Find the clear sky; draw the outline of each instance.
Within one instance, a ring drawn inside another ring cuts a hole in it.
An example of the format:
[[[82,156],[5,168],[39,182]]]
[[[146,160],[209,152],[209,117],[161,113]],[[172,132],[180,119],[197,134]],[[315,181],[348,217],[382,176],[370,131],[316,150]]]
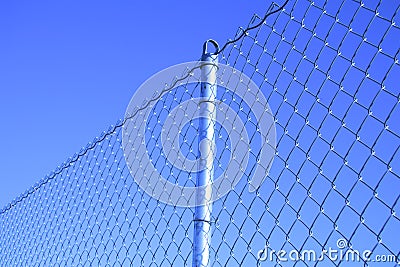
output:
[[[168,66],[187,61],[197,60],[201,54],[202,43],[209,38],[217,40],[221,45],[235,34],[238,27],[247,25],[253,13],[264,14],[269,5],[270,1],[155,1],[4,1],[0,3],[0,155],[0,207],[4,206],[50,172],[123,116],[127,105],[136,88],[150,76]]]
[[[271,249],[320,250],[327,247],[347,249],[347,245],[358,250],[371,249],[375,255],[398,255],[400,246],[395,234],[399,227],[400,149],[399,60],[400,7],[396,0],[326,1],[296,0],[289,3],[286,11],[270,17],[265,24],[234,45],[228,58],[220,58],[220,63],[227,63],[250,76],[265,94],[275,119],[278,147],[270,173],[256,193],[247,191],[247,179],[242,178],[233,191],[213,204],[211,253],[213,262],[226,266],[253,266],[258,252],[268,244]],[[162,2],[77,2],[47,2],[0,4],[0,100],[1,116],[0,203],[2,207],[38,181],[124,115],[125,110],[136,89],[153,74],[174,64],[200,59],[203,41],[212,37],[223,45],[226,39],[234,37],[237,27],[247,25],[253,13],[264,14],[270,1],[240,1]],[[163,204],[143,192],[130,176],[141,176],[139,172],[129,173],[121,147],[121,129],[104,139],[34,193],[25,198],[0,217],[0,262],[31,263],[47,266],[64,261],[65,265],[119,263],[147,266],[150,261],[158,266],[180,266],[191,261],[193,215],[192,210]],[[158,102],[160,112],[153,112],[146,120],[147,148],[156,168],[173,181],[187,181],[188,173],[175,171],[174,166],[163,160],[166,154],[160,148],[161,121],[178,103],[196,93],[182,86]],[[257,153],[257,136],[253,113],[258,104],[244,105],[240,98],[219,88],[218,98],[232,106],[253,133],[250,162],[265,166]],[[218,131],[215,165],[221,173],[229,159],[222,153],[243,151],[226,141],[234,131]],[[193,156],[197,146],[195,128],[180,135],[183,153]],[[129,141],[140,141],[140,134],[128,134]],[[244,176],[251,178],[253,170],[250,163]],[[139,170],[147,168],[141,156]],[[135,115],[134,123],[145,120]],[[339,240],[345,241],[345,246],[339,247]]]

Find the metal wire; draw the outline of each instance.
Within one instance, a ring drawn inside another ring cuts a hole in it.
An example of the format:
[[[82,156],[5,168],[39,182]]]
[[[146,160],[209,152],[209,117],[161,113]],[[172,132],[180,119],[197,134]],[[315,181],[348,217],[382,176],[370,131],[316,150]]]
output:
[[[248,182],[254,173],[254,166],[265,166],[265,162],[259,162],[259,127],[251,108],[236,95],[219,87],[218,98],[237,112],[249,134],[251,149],[244,177],[227,195],[213,203],[210,266],[377,266],[395,266],[399,265],[400,245],[398,241],[400,184],[400,92],[398,88],[400,70],[399,61],[399,3],[387,1],[323,1],[287,0],[274,15],[254,16],[245,31],[239,30],[233,42],[228,42],[219,53],[219,62],[240,70],[252,79],[265,95],[274,115],[277,134],[277,150],[272,167],[262,186],[255,193],[248,192]],[[146,119],[146,146],[155,166],[169,181],[188,186],[195,186],[195,172],[181,172],[169,163],[161,148],[162,125],[172,110],[185,100],[199,96],[196,86],[185,83],[186,75],[173,82],[150,102],[154,105],[150,118],[144,118],[139,109],[110,128],[67,162],[0,212],[0,266],[189,266],[192,261],[193,231],[193,208],[181,208],[164,204],[147,195],[135,182],[125,161],[122,140],[122,125],[142,125]],[[227,167],[229,154],[237,152],[229,137],[233,135],[218,124],[215,130],[217,153],[214,164],[216,177]],[[299,253],[316,251],[318,255],[329,248],[345,255],[368,250],[371,254],[371,262],[361,257],[357,261],[341,258],[333,259],[325,256],[323,261],[304,258],[284,261],[278,251]],[[197,158],[197,123],[185,125],[180,133],[182,153],[189,159]],[[387,259],[386,263],[378,263],[376,256]],[[140,138],[132,133],[132,143]]]
[[[272,3],[267,12],[261,21],[254,25],[250,25],[239,34],[237,36],[235,39],[227,41],[220,50],[219,50],[214,54],[218,54],[221,53],[230,45],[235,43],[241,39],[246,35],[248,34],[248,32],[261,26],[265,21],[268,17],[282,10],[286,6],[289,1],[290,0],[286,0],[283,4],[276,9],[274,10],[273,8],[278,5],[276,3]]]

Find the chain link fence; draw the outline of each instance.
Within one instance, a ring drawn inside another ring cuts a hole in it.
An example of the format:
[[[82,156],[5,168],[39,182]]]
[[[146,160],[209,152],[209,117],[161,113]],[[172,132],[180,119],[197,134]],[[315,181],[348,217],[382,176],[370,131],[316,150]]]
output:
[[[255,15],[248,26],[261,25],[250,30],[239,29],[235,37],[243,37],[225,46],[219,54],[219,61],[246,74],[262,91],[272,111],[276,133],[276,150],[273,163],[268,173],[267,163],[259,159],[262,146],[260,128],[254,114],[256,101],[249,104],[222,87],[218,87],[217,99],[235,111],[247,131],[249,140],[248,161],[233,189],[212,204],[209,266],[396,266],[400,263],[399,218],[400,161],[399,26],[399,5],[397,1],[323,1],[289,0],[283,9],[265,18]],[[153,165],[170,182],[190,187],[196,186],[196,170],[183,172],[169,162],[162,148],[163,125],[170,112],[186,100],[198,97],[200,90],[196,84],[182,83],[161,97],[155,97],[151,115],[146,118],[138,111],[129,118],[119,121],[56,170],[3,209],[0,214],[0,266],[192,266],[192,257],[195,208],[168,205],[148,195],[134,180],[135,173],[127,164],[122,139],[125,125],[145,125],[145,144]],[[236,129],[228,131],[221,124],[215,124],[216,152],[212,168],[216,178],[228,167],[232,154],[240,153],[230,138]],[[192,120],[179,131],[179,149],[188,160],[195,160],[198,156],[198,121]],[[265,167],[266,179],[256,191],[250,193],[249,186],[257,166]],[[272,4],[267,13],[278,9],[278,4]],[[132,153],[140,161],[145,155]],[[140,136],[135,135],[128,138],[133,142]],[[166,131],[167,138],[173,133]]]

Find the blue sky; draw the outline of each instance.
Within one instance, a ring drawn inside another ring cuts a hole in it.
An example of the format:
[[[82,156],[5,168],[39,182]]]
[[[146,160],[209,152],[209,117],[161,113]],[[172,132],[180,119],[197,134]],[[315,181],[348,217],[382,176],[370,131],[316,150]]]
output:
[[[343,237],[358,249],[373,249],[375,254],[400,251],[395,233],[399,227],[399,125],[400,118],[398,77],[399,73],[399,13],[394,1],[365,0],[365,6],[354,0],[321,2],[290,1],[288,11],[268,18],[267,23],[239,42],[229,53],[229,57],[220,60],[246,72],[261,87],[276,118],[278,149],[270,174],[257,194],[247,193],[246,180],[242,179],[235,191],[213,204],[214,223],[212,248],[218,262],[254,262],[256,254],[268,241],[274,249],[335,247],[338,239]],[[214,38],[222,45],[227,38],[233,37],[238,26],[246,26],[254,12],[264,14],[270,2],[245,3],[203,1],[188,5],[183,2],[138,4],[118,2],[52,3],[38,3],[0,4],[0,31],[4,41],[0,43],[1,140],[0,179],[0,206],[4,205],[51,171],[121,117],[137,87],[154,73],[175,64],[200,58],[202,43],[209,38]],[[15,262],[48,262],[63,260],[85,261],[85,257],[101,261],[113,261],[115,254],[131,262],[175,259],[190,263],[192,211],[161,205],[147,195],[143,195],[129,174],[120,148],[119,129],[116,134],[103,140],[47,184],[4,215],[0,230],[0,255]],[[148,128],[153,133],[161,115],[155,114]],[[176,97],[187,92],[177,90],[173,98],[164,101],[172,107]],[[246,119],[247,111],[235,100],[235,105]],[[15,258],[15,251],[28,251]],[[60,254],[48,244],[57,244]],[[114,238],[118,249],[110,248]]]
[[[238,27],[247,25],[253,13],[264,14],[271,1],[207,1],[115,1],[10,1],[0,3],[0,108],[0,207],[4,206],[71,156],[118,119],[122,118],[127,105],[136,88],[150,76],[164,68],[182,62],[196,60],[200,57],[202,44],[207,38],[213,38],[222,44],[236,33]]]

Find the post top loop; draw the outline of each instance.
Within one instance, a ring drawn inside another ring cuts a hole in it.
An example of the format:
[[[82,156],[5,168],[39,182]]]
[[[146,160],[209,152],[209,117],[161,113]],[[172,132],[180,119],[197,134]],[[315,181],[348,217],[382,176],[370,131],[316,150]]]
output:
[[[214,40],[212,39],[208,39],[208,40],[204,42],[203,47],[203,55],[210,53],[210,54],[217,55],[219,52],[219,47],[218,43]],[[215,50],[215,52],[211,53],[212,52],[208,52],[208,44],[210,43],[214,46]]]

